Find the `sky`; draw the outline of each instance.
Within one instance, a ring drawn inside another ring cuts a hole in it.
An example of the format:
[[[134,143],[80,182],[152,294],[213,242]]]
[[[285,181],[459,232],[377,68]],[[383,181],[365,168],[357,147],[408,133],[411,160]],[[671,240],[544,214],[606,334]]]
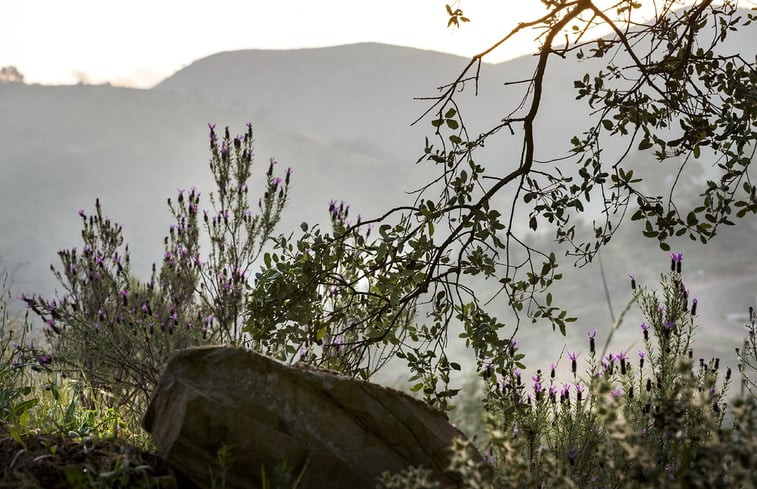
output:
[[[216,0],[0,0],[0,66],[15,66],[24,76],[27,83],[58,84],[107,82],[117,85],[147,88],[197,59],[222,51],[245,49],[285,49],[330,46],[358,42],[377,42],[435,50],[469,57],[493,44],[520,21],[537,17],[541,11],[539,0]],[[508,48],[492,53],[487,61],[498,62],[534,51],[532,35],[517,38]],[[446,2],[462,9],[471,22],[458,29],[447,28]]]

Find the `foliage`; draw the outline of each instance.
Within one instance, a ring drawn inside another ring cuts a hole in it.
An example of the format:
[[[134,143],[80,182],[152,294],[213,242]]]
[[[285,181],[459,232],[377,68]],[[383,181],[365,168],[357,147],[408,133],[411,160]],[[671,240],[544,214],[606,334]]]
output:
[[[632,360],[625,351],[605,355],[596,350],[596,331],[590,332],[585,374],[581,375],[578,365],[579,353],[568,353],[570,383],[560,383],[556,376],[557,364],[551,365],[548,374],[539,370],[528,383],[517,370],[513,373],[484,370],[490,440],[484,455],[494,472],[482,466],[471,470],[475,464],[467,457],[468,466],[455,465],[451,468],[473,487],[499,488],[504,487],[748,487],[753,481],[752,468],[756,462],[757,439],[753,430],[757,421],[757,403],[753,396],[734,399],[729,407],[730,417],[726,420],[726,392],[731,380],[731,369],[721,370],[718,359],[693,361],[692,340],[695,328],[696,300],[691,301],[680,272],[680,255],[674,254],[673,271],[662,277],[662,297],[643,287],[635,288],[634,299],[646,318],[640,329],[644,347]],[[421,469],[415,469],[384,478],[386,488],[435,487]],[[461,457],[459,445],[455,451],[455,460]]]
[[[416,192],[412,205],[394,207],[380,217],[349,222],[342,213],[346,206],[331,204],[335,225],[331,234],[304,225],[301,237],[281,236],[260,274],[261,286],[250,310],[258,323],[281,323],[286,330],[311,329],[307,337],[296,338],[306,349],[326,333],[347,336],[342,353],[347,373],[369,376],[394,356],[405,361],[415,389],[423,392],[426,400],[445,409],[458,390],[449,386],[450,373],[460,367],[445,356],[450,324],[460,324],[466,344],[474,351],[480,371],[485,360],[509,372],[523,359],[512,342],[523,319],[548,323],[563,334],[574,319],[554,298],[550,288],[562,277],[559,254],[528,245],[536,230],[549,229],[568,257],[579,265],[588,263],[609,242],[625,217],[644,223],[643,234],[668,250],[671,238],[685,235],[705,243],[717,234],[718,227],[757,211],[757,190],[748,173],[753,156],[757,111],[755,63],[738,53],[723,52],[723,41],[736,29],[752,29],[753,14],[744,16],[735,2],[698,1],[691,4],[676,0],[658,3],[653,18],[641,20],[640,3],[622,0],[600,6],[589,0],[566,2],[542,0],[547,14],[530,22],[523,22],[494,45],[474,57],[453,82],[443,86],[419,121],[428,115],[433,133],[417,163],[433,165],[438,174]],[[475,134],[466,124],[459,93],[477,89],[482,59],[518,33],[535,30],[541,43],[531,77],[511,84],[524,87],[522,102],[493,126]],[[605,67],[574,82],[575,94],[591,109],[587,130],[574,136],[568,154],[537,158],[548,153],[552,136],[537,133],[545,77],[554,62],[572,55],[581,60],[604,61]],[[698,158],[712,165],[719,175],[704,186],[690,209],[677,205],[675,188]],[[647,176],[627,158],[633,149],[657,161],[675,178],[667,197],[645,195],[643,183]],[[511,166],[480,151],[485,145],[506,134],[516,136],[521,158]],[[515,324],[504,324],[487,305],[505,301],[516,314]],[[595,201],[601,206],[585,235],[580,217]],[[596,26],[610,27],[613,35],[591,41],[583,39]],[[603,150],[605,142],[614,138],[624,143],[619,155]],[[451,25],[459,26],[462,10],[448,7]],[[340,303],[336,310],[324,304],[326,291]],[[332,362],[328,355],[317,355],[309,360],[323,365]],[[370,229],[378,229],[378,238],[370,238]]]
[[[242,315],[246,308],[250,269],[279,218],[287,198],[290,170],[284,180],[275,176],[273,159],[265,175],[265,194],[259,201],[257,214],[253,215],[250,208],[247,183],[251,176],[253,135],[251,124],[243,136],[231,137],[227,127],[220,142],[212,124],[210,130],[210,166],[217,188],[210,198],[212,213],[207,210],[200,213],[200,192],[179,190],[176,201],[167,200],[175,221],[164,241],[165,251],[159,272],[154,264],[150,280],[142,283],[130,273],[129,245],[124,245],[121,227],[104,216],[98,199],[93,216],[81,211],[83,248],[60,251],[61,267],[52,269],[64,292],[51,300],[40,296],[23,297],[30,309],[45,322],[52,353],[48,365],[60,373],[83,380],[91,395],[122,409],[132,409],[136,419],[140,416],[171,352],[179,348],[206,343],[247,344],[248,339],[241,329]],[[200,255],[201,229],[206,231],[210,241],[208,256]]]
[[[0,83],[11,83],[24,84],[24,75],[14,66],[7,66],[0,68]]]

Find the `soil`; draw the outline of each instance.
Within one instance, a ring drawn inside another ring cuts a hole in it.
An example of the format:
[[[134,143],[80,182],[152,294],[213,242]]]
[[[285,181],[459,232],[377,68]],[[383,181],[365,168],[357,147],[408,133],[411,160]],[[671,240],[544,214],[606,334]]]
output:
[[[41,434],[22,437],[20,443],[4,432],[0,437],[0,488],[21,487],[53,489],[66,489],[76,487],[155,487],[157,478],[164,483],[159,487],[175,488],[175,480],[170,470],[157,454],[141,451],[120,440],[99,440],[85,439],[78,441],[59,435]]]

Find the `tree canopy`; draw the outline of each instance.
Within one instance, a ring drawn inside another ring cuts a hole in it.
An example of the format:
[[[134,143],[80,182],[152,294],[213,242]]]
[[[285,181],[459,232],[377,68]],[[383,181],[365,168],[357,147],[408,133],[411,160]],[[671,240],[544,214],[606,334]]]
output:
[[[754,14],[739,10],[736,2],[666,0],[654,4],[654,17],[645,20],[637,13],[642,4],[627,0],[611,2],[542,0],[547,14],[521,24],[472,59],[452,81],[440,87],[415,124],[430,123],[431,131],[418,162],[435,170],[427,185],[415,191],[413,204],[393,208],[377,218],[350,220],[349,205],[331,202],[333,233],[303,225],[303,235],[297,240],[282,235],[260,274],[248,325],[288,323],[307,324],[307,333],[297,340],[305,351],[314,341],[340,339],[340,369],[353,374],[370,375],[393,354],[407,361],[417,389],[424,391],[428,400],[443,405],[456,391],[448,387],[450,370],[461,369],[444,354],[450,324],[457,320],[464,326],[461,336],[475,352],[480,368],[486,362],[508,370],[520,364],[513,340],[522,319],[546,320],[563,333],[573,319],[549,291],[562,274],[557,270],[564,259],[528,244],[530,232],[547,229],[578,266],[590,262],[626,219],[643,223],[643,234],[668,251],[670,238],[683,235],[706,244],[723,225],[733,225],[735,219],[757,212],[757,189],[748,172],[755,152],[756,88],[755,60],[740,52],[728,52],[724,41],[737,30],[753,29]],[[482,60],[522,31],[536,32],[540,43],[531,75],[525,80],[502,80],[522,87],[521,103],[503,112],[500,123],[477,134],[467,127],[461,93],[477,92]],[[544,78],[556,60],[573,56],[580,60],[601,60],[601,67],[565,88],[590,107],[591,117],[578,121],[569,152],[545,161],[536,160],[536,147],[550,144],[552,135],[539,133],[536,127],[544,98]],[[667,196],[648,195],[643,184],[646,177],[628,156],[633,150],[656,159],[674,179]],[[696,160],[704,160],[718,176],[707,179],[692,207],[678,205],[675,188]],[[483,147],[497,137],[519,147],[520,158],[512,163],[478,157]],[[509,327],[487,311],[487,303],[503,296],[519,318]],[[447,5],[450,27],[466,28],[476,20],[465,18],[459,1],[455,9]],[[618,156],[605,152],[602,144],[613,138],[621,140],[624,148]],[[590,28],[608,25],[612,34],[598,39],[587,39]],[[496,284],[496,292],[485,297],[477,287],[482,278]],[[590,202],[600,202],[601,213],[586,216]],[[507,195],[507,205],[501,206],[501,195]]]

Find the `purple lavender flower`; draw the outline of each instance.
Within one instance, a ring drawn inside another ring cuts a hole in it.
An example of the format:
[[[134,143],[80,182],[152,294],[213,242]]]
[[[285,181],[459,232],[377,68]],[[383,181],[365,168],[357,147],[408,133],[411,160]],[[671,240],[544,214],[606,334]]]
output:
[[[647,341],[649,340],[649,326],[646,322],[642,322],[640,326],[643,332],[644,340]]]
[[[691,314],[693,316],[697,315],[696,314],[698,301],[695,297],[692,301]]]
[[[622,389],[619,386],[617,389],[613,390],[610,391],[610,395],[614,398],[616,399],[622,397],[623,393]]]
[[[636,288],[636,282],[635,275],[633,274],[629,274],[629,277],[631,281],[631,286],[632,290],[635,290]]]
[[[625,351],[620,351],[615,357],[615,361],[620,361],[621,370],[621,374],[624,375],[626,374],[627,360],[628,358]]]
[[[533,387],[535,395],[535,399],[538,401],[540,400],[541,394],[543,391],[543,387],[541,383],[542,382],[536,381]]]
[[[49,367],[52,362],[52,357],[48,354],[44,354],[37,358],[37,360],[38,364],[42,367],[48,370],[49,370]]]
[[[593,355],[595,352],[595,338],[597,334],[597,330],[595,329],[590,332],[587,333],[588,338],[589,336],[590,342],[590,353]]]
[[[671,271],[675,271],[679,273],[681,273],[681,269],[683,257],[683,253],[672,253],[670,254],[671,260]]]
[[[574,385],[577,395],[577,401],[581,403],[582,397],[582,393],[584,392],[585,388],[580,382]]]
[[[567,354],[571,361],[571,372],[575,374],[577,370],[577,358],[579,357],[580,353],[574,353],[568,352]]]
[[[482,377],[486,380],[488,380],[491,376],[494,369],[494,364],[490,361],[488,361],[483,364],[482,373]]]
[[[577,452],[573,449],[572,448],[568,450],[566,454],[569,461],[570,465],[574,465],[576,457],[577,457]]]

